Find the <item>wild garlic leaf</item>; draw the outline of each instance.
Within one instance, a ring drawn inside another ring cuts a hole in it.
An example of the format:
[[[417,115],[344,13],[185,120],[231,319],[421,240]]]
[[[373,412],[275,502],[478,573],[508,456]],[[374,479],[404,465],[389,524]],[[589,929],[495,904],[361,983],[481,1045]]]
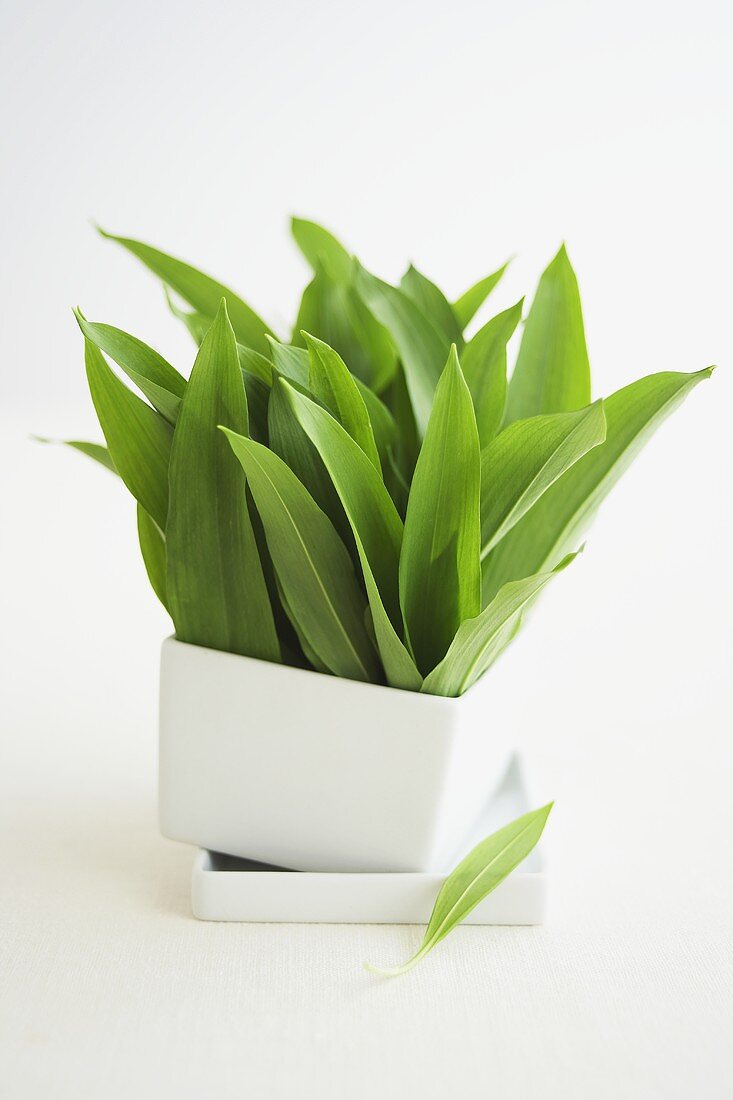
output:
[[[163,284],[163,289],[169,309],[172,315],[182,322],[189,332],[196,344],[200,345],[212,321],[211,317],[197,311],[190,311],[180,308],[172,297],[167,285]]]
[[[483,561],[483,601],[487,603],[504,583],[552,567],[580,538],[602,501],[659,425],[703,379],[710,378],[711,368],[692,374],[666,372],[648,376],[618,391],[603,401],[606,424],[606,441],[593,449],[565,473],[534,505],[513,529]]]
[[[315,279],[306,289],[296,325],[293,342],[298,343],[300,330],[312,331],[339,353],[356,376],[379,392],[389,383],[396,366],[396,353],[389,334],[368,309],[354,289],[354,260],[347,250],[331,233],[313,222],[293,217],[291,224],[294,239],[314,271]]]
[[[291,230],[294,240],[315,273],[322,267],[333,281],[346,283],[350,281],[351,275],[352,257],[343,245],[326,229],[314,222],[294,217],[291,220]]]
[[[387,406],[365,383],[353,376],[357,388],[366,407],[382,468],[386,464],[388,453],[395,443],[397,432],[397,426],[391,412]]]
[[[585,409],[576,412],[534,417],[514,422],[481,451],[481,554],[482,560],[562,474],[593,448],[603,443],[606,435],[606,424],[601,400]]]
[[[308,646],[322,663],[334,674],[362,681],[372,681],[381,679],[379,664],[364,624],[365,601],[358,584],[350,557],[329,520],[287,465],[269,449],[224,428],[225,435],[243,468],[263,524],[271,557],[289,610]]]
[[[458,924],[526,858],[540,839],[553,804],[548,805],[523,815],[482,841],[469,853],[446,879],[440,890],[421,946],[414,956],[401,966],[389,969],[364,964],[368,970],[386,977],[393,977],[404,973],[413,967]]]
[[[480,280],[463,293],[457,301],[453,303],[453,310],[463,331],[466,328],[501,279],[511,261],[508,261],[496,271]]]
[[[463,348],[462,328],[452,307],[441,290],[430,280],[411,264],[400,283],[400,287],[442,333],[448,342],[456,344],[459,351]]]
[[[139,241],[110,234],[100,228],[99,232],[104,237],[118,243],[135,256],[156,275],[199,313],[207,317],[214,318],[218,312],[221,299],[226,299],[230,322],[239,342],[264,354],[268,353],[265,336],[273,333],[264,321],[237,295],[227,287],[188,264]]]
[[[402,531],[402,523],[378,472],[362,450],[336,420],[324,409],[286,383],[280,382],[282,397],[289,405],[295,418],[316,448],[333,483],[355,536],[361,540],[389,616],[396,628],[401,623],[398,589],[398,572]]]
[[[297,346],[305,346],[301,332],[317,333],[319,337],[339,353],[354,374],[366,382],[371,382],[373,367],[367,352],[355,334],[350,314],[349,301],[350,285],[332,280],[324,269],[319,269],[303,293],[291,342]]]
[[[271,387],[273,376],[273,362],[260,353],[237,342],[237,352],[241,368],[262,381],[267,385]]]
[[[369,458],[380,474],[381,466],[373,431],[366,405],[355,380],[339,355],[325,343],[307,333],[302,332],[309,353],[309,388],[313,395],[327,407]]]
[[[293,414],[316,448],[331,478],[351,528],[363,574],[379,651],[389,685],[417,691],[423,680],[401,638],[402,624],[399,606],[398,575],[402,522],[378,474],[364,453],[345,431],[327,412],[284,382],[274,388],[289,404]]]
[[[284,377],[302,386],[307,388],[309,383],[309,376],[310,362],[307,349],[281,343],[273,338],[269,338],[270,355],[278,373]]]
[[[85,358],[87,378],[94,406],[106,440],[112,463],[129,490],[162,530],[165,526],[168,508],[168,471],[173,433],[169,423],[157,412],[130,391],[111,369],[95,344],[85,337]]]
[[[355,550],[351,528],[332,480],[316,447],[299,422],[286,395],[286,387],[276,381],[273,386],[269,406],[268,423],[270,447],[292,470],[333,524],[348,550]]]
[[[568,556],[553,570],[504,585],[491,602],[479,615],[461,624],[444,658],[426,677],[421,689],[424,693],[453,697],[462,695],[487,671],[513,636],[524,608],[558,572],[565,568],[577,555],[573,554]]]
[[[486,446],[498,432],[502,422],[506,399],[507,377],[507,344],[521,319],[523,300],[494,317],[467,343],[461,355],[461,366],[473,400],[481,447]]]
[[[140,549],[148,578],[155,593],[165,609],[169,611],[166,588],[166,548],[165,537],[158,526],[138,502],[137,507],[137,526]]]
[[[104,324],[89,322],[79,310],[74,310],[76,318],[83,335],[116,362],[156,409],[173,425],[177,417],[179,405],[186,385],[185,378],[159,354],[139,339],[117,328]]]
[[[175,430],[170,467],[170,510],[166,531],[167,555],[167,597],[179,640],[274,661],[281,658],[269,597],[246,503],[244,474],[217,425],[225,423],[244,433],[248,432],[248,408],[234,334],[223,299],[218,312],[199,350],[184,395]]]
[[[571,411],[589,405],[591,398],[590,369],[586,345],[583,318],[577,280],[566,251],[564,244],[541,277],[526,323],[515,368],[509,383],[505,419],[506,424],[536,415]]]
[[[450,349],[450,343],[406,293],[371,275],[360,267],[357,272],[356,287],[364,302],[390,333],[401,359],[411,402],[419,432],[423,436],[430,416],[435,389]]]
[[[409,647],[421,672],[427,673],[442,659],[462,621],[477,615],[480,609],[480,460],[479,441],[471,398],[453,346],[435,393],[433,409],[415,470],[407,508],[399,570],[400,597]]]
[[[113,473],[118,474],[112,460],[107,447],[93,442],[74,440],[58,440],[32,434],[31,438],[36,442],[53,445],[61,445],[72,448],[92,459]]]

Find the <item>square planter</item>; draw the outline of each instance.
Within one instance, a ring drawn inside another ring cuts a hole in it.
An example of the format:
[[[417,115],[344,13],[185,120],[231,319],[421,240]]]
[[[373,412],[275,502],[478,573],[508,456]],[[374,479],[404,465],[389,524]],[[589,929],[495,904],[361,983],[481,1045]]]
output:
[[[160,824],[163,835],[214,851],[302,871],[432,871],[441,868],[474,826],[506,771],[513,745],[505,725],[491,709],[490,678],[486,678],[456,700],[366,684],[186,644],[171,638],[162,643],[160,719]]]

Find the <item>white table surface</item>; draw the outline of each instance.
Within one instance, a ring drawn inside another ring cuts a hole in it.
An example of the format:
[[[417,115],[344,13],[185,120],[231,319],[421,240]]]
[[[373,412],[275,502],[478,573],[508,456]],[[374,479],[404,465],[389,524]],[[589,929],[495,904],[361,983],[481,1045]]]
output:
[[[690,533],[708,517],[708,541],[678,530],[673,487],[663,490],[655,514],[643,518],[650,486],[676,470],[679,440],[708,414],[701,397],[688,407],[688,428],[668,426],[594,529],[584,558],[558,581],[497,673],[497,690],[514,690],[541,796],[557,799],[548,829],[553,899],[550,923],[544,928],[460,928],[412,973],[394,981],[383,981],[361,970],[362,959],[392,964],[409,955],[421,936],[417,927],[221,925],[195,922],[188,907],[192,849],[163,840],[155,830],[156,652],[168,625],[148,591],[135,548],[132,507],[109,475],[71,452],[34,446],[22,438],[18,419],[3,426],[1,459],[6,478],[3,553],[2,823],[0,1093],[5,1100],[154,1097],[441,1097],[681,1098],[731,1095],[731,739],[729,718],[729,588],[723,568],[730,520],[714,517],[715,475],[694,494],[683,486]],[[38,413],[22,429],[52,427]],[[631,522],[637,525],[633,548],[623,534]],[[659,553],[677,537],[675,553]]]

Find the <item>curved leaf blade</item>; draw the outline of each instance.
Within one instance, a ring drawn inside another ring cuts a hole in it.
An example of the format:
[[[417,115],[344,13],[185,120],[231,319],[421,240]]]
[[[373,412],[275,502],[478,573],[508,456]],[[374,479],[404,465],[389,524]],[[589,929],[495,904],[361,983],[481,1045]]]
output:
[[[593,449],[571,468],[542,496],[513,529],[485,559],[483,565],[483,598],[486,603],[504,583],[552,567],[581,536],[597,509],[634,458],[661,423],[702,380],[709,378],[712,372],[711,368],[692,374],[667,372],[648,376],[618,391],[603,401],[607,427],[605,442]]]
[[[590,370],[578,284],[564,244],[542,275],[526,323],[515,368],[508,387],[505,423],[542,414],[572,411],[587,405],[591,402]]]
[[[433,408],[415,470],[407,508],[399,570],[400,597],[408,644],[419,669],[426,674],[445,654],[461,622],[478,614],[480,607],[480,455],[478,434],[470,395],[453,346],[437,388]]]
[[[186,383],[182,375],[158,353],[138,338],[112,326],[88,321],[79,310],[74,310],[75,316],[83,335],[93,342],[99,350],[110,356],[121,368],[160,413],[173,425],[176,419]]]
[[[111,234],[99,228],[99,232],[105,238],[114,241],[122,246],[139,260],[199,313],[213,319],[217,315],[222,297],[226,300],[230,322],[239,342],[264,354],[268,352],[265,336],[273,333],[265,322],[232,290],[211,277],[182,261],[140,241]]]
[[[108,448],[100,444],[92,442],[77,440],[59,440],[32,434],[31,438],[36,442],[53,445],[62,445],[73,449],[85,455],[115,474],[117,471],[111,458]]]
[[[373,431],[366,404],[354,379],[338,353],[320,340],[303,331],[309,355],[309,388],[313,395],[326,406],[365,453],[377,470],[381,473],[381,466]]]
[[[593,448],[602,444],[606,436],[606,424],[602,401],[598,401],[586,409],[578,412],[534,417],[513,423],[496,437],[481,453],[481,558],[485,558],[490,552],[545,492],[571,467]]]
[[[174,434],[170,470],[170,512],[166,529],[167,555],[167,595],[177,635],[183,641],[273,661],[280,660],[280,648],[274,624],[272,610],[246,502],[244,474],[217,426],[224,421],[243,432],[248,432],[248,408],[234,334],[224,301],[200,348],[186,388]]]
[[[501,426],[506,400],[507,344],[521,319],[523,300],[494,317],[467,343],[461,356],[461,366],[473,400],[480,442],[483,447],[491,442]]]
[[[366,969],[386,977],[393,977],[405,973],[413,967],[458,924],[526,858],[540,839],[553,804],[548,805],[523,815],[482,841],[469,853],[446,879],[439,893],[421,946],[414,956],[401,966],[387,970],[365,963]]]
[[[370,310],[390,333],[400,356],[417,425],[421,435],[425,432],[430,415],[435,390],[450,349],[450,343],[406,293],[375,277],[359,266],[356,276],[356,288]]]
[[[425,276],[411,264],[400,283],[400,287],[415,303],[436,328],[438,328],[449,343],[455,343],[460,351],[463,346],[462,328],[452,307],[439,287]]]
[[[349,555],[330,521],[286,464],[269,449],[224,428],[226,438],[243,468],[265,531],[268,547],[285,600],[285,605],[298,625],[298,633],[321,662],[334,674],[362,681],[379,680],[380,668],[364,623],[365,600],[359,588]]]
[[[106,440],[112,463],[129,490],[161,529],[165,528],[168,506],[168,472],[173,434],[170,425],[162,416],[130,391],[111,369],[95,344],[85,337],[85,358],[87,378],[95,409]]]
[[[421,690],[425,693],[453,697],[462,695],[486,672],[515,634],[523,610],[552,578],[572,561],[577,554],[568,555],[554,570],[505,584],[491,602],[479,615],[461,624],[444,658],[426,677]]]
[[[156,595],[165,609],[169,611],[167,596],[166,573],[166,548],[165,537],[158,526],[138,502],[137,507],[137,525],[139,544],[146,572],[151,585]]]
[[[338,282],[348,282],[351,278],[352,256],[333,234],[313,221],[292,217],[291,222],[292,235],[301,252],[316,273],[321,267],[326,271],[330,278]]]
[[[509,260],[504,265],[494,272],[483,278],[466,290],[453,304],[453,310],[463,331],[464,330],[498,284],[509,265]]]
[[[283,382],[276,389],[280,389],[295,418],[314,445],[331,479],[351,528],[364,577],[377,644],[389,685],[409,690],[419,690],[422,678],[400,636],[402,621],[399,607],[398,578],[402,523],[392,501],[375,469],[364,453],[335,419],[313,402]]]

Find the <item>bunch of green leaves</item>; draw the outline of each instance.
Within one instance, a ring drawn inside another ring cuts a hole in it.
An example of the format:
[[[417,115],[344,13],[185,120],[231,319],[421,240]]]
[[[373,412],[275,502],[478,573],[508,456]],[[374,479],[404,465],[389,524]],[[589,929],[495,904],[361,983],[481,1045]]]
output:
[[[524,611],[550,579],[574,558],[584,528],[606,495],[657,426],[710,371],[650,374],[602,400],[592,401],[589,364],[577,281],[564,246],[544,272],[525,320],[514,371],[507,378],[507,346],[522,320],[523,300],[475,327],[474,318],[502,277],[506,264],[452,300],[412,265],[396,286],[371,275],[330,233],[312,222],[294,219],[293,235],[312,270],[290,338],[279,339],[265,321],[232,290],[180,260],[132,239],[112,237],[161,281],[171,310],[199,345],[188,378],[139,338],[76,313],[84,339],[87,381],[107,445],[72,443],[119,475],[137,503],[139,541],[148,576],[183,641],[368,682],[447,696],[459,696],[482,676],[519,629]]]

